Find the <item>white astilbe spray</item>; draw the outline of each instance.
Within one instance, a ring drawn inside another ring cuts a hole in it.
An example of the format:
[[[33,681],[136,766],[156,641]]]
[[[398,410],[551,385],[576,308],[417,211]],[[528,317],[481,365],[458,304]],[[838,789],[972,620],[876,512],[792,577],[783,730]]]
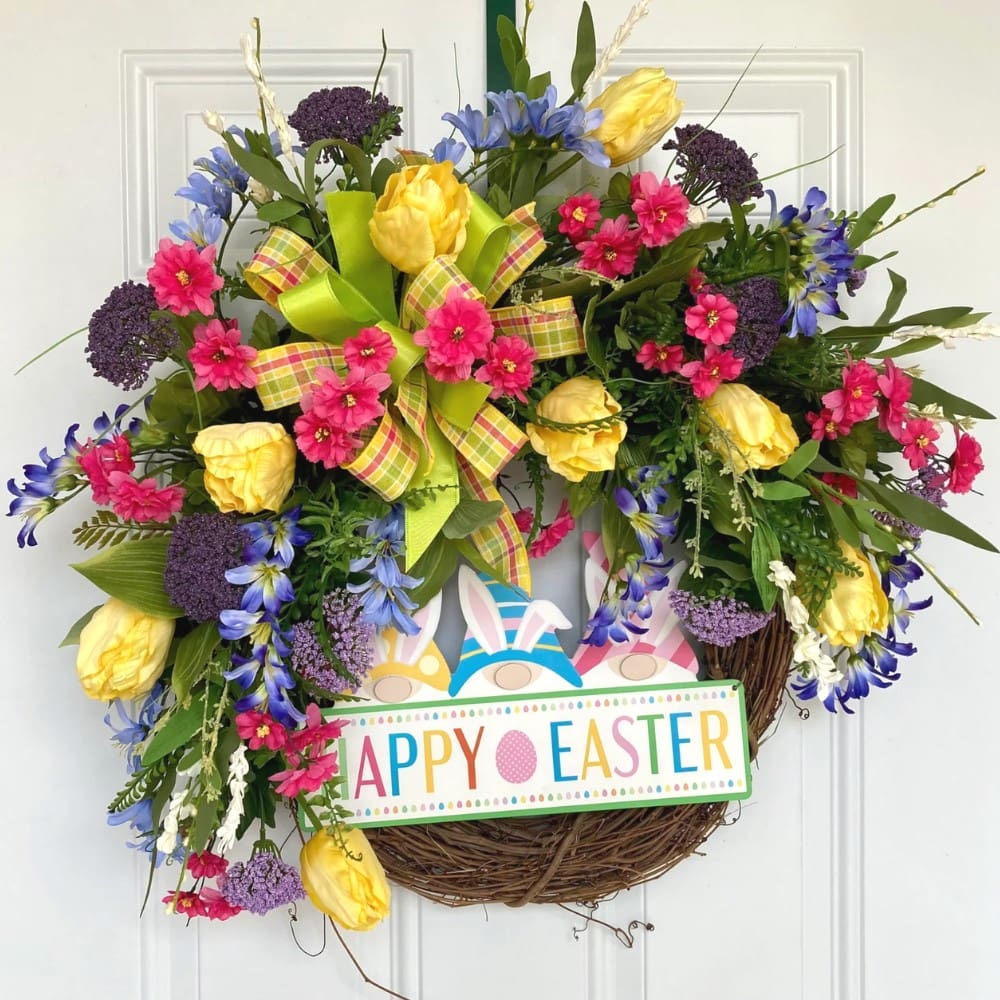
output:
[[[936,326],[922,326],[905,328],[891,333],[892,339],[903,341],[915,340],[926,337],[938,338],[946,349],[953,349],[955,345],[954,341],[963,339],[976,340],[987,340],[1000,337],[1000,325],[985,323],[975,323],[966,326],[951,328]]]
[[[795,637],[793,652],[793,661],[803,677],[808,680],[815,678],[818,684],[817,695],[822,701],[844,676],[835,662],[823,648],[823,636],[810,626],[808,612],[801,600],[791,592],[796,579],[795,573],[780,560],[774,560],[769,563],[768,579],[776,585],[781,595],[783,610],[787,621]]]
[[[225,121],[222,115],[215,111],[205,109],[201,113],[201,117],[204,124],[213,132],[221,136],[225,131]]]
[[[246,777],[249,772],[249,765],[246,758],[246,745],[242,743],[230,755],[228,784],[230,795],[230,802],[222,823],[217,832],[218,850],[223,855],[235,845],[237,830],[243,815],[244,798],[247,786]]]
[[[652,0],[638,0],[630,10],[625,20],[616,31],[610,43],[602,52],[584,86],[583,91],[585,96],[589,96],[593,84],[607,73],[614,61],[620,53],[632,32],[640,20],[648,14]]]
[[[177,849],[179,834],[179,823],[194,815],[195,809],[189,802],[191,787],[189,783],[185,783],[184,787],[173,792],[165,815],[162,821],[162,830],[156,842],[156,848],[158,852],[169,857]]]
[[[255,84],[266,115],[270,120],[277,133],[282,154],[292,162],[293,140],[286,116],[278,104],[275,92],[267,84],[264,77],[261,64],[257,55],[254,42],[248,34],[240,35],[240,45],[245,65]],[[259,30],[258,18],[253,18],[250,23],[255,32]]]

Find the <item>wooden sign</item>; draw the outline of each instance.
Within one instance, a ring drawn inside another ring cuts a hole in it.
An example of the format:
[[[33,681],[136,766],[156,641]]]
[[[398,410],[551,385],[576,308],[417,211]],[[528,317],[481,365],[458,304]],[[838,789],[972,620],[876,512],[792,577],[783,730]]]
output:
[[[348,823],[368,827],[598,809],[623,808],[747,798],[751,791],[743,689],[738,682],[720,681],[662,685],[628,685],[611,688],[452,699],[395,705],[369,704],[330,709],[325,715],[350,720],[338,745],[338,762]]]

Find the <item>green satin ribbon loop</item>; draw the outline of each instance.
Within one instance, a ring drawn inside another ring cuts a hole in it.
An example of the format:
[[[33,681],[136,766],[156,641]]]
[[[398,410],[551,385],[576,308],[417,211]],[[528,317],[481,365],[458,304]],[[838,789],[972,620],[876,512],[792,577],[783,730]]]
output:
[[[382,318],[372,303],[333,270],[328,270],[282,293],[278,298],[278,306],[292,327],[324,342],[340,345],[346,338],[355,334],[360,326],[371,325]]]
[[[510,237],[510,227],[480,196],[470,191],[472,205],[471,212],[466,228],[466,244],[457,259],[457,265],[479,291],[485,293],[489,287],[505,255]]]
[[[434,420],[430,418],[426,425],[426,434],[435,460],[412,480],[407,492],[428,491],[419,500],[419,507],[412,502],[404,505],[405,569],[409,571],[434,540],[458,503],[460,486],[456,451],[447,440]]]
[[[428,399],[432,408],[450,423],[464,430],[468,430],[485,403],[490,391],[489,385],[471,380],[458,383],[441,383],[430,377],[427,380]]]
[[[327,216],[337,253],[340,273],[375,310],[380,319],[397,322],[398,318],[391,264],[376,251],[369,236],[368,224],[374,212],[376,200],[374,193],[357,191],[335,191],[326,194]]]
[[[398,387],[409,374],[422,360],[425,354],[425,349],[414,343],[411,335],[396,324],[382,321],[377,324],[379,328],[389,335],[396,350],[395,354],[388,366],[388,372],[392,380],[393,385]]]

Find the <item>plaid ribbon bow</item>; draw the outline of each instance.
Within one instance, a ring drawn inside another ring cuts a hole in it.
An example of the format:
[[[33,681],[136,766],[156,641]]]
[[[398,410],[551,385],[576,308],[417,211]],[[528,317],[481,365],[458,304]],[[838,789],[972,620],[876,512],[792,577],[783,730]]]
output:
[[[286,229],[272,229],[244,271],[246,281],[263,299],[283,313],[294,328],[317,339],[262,351],[254,364],[261,403],[267,410],[298,403],[320,367],[343,365],[341,343],[364,325],[377,325],[389,334],[398,352],[388,369],[397,393],[364,449],[345,468],[390,502],[420,490],[422,503],[406,505],[406,562],[409,569],[426,550],[458,504],[460,492],[485,501],[502,501],[493,480],[527,440],[518,428],[486,400],[490,387],[474,381],[446,385],[430,378],[420,363],[424,350],[413,343],[410,331],[421,327],[427,309],[443,304],[452,286],[492,306],[545,248],[542,234],[527,205],[502,220],[476,196],[465,248],[459,258],[435,258],[410,282],[397,317],[391,268],[376,252],[367,235],[367,222],[374,208],[374,196],[364,192],[334,192],[327,195],[328,214],[341,268],[339,274],[306,242]],[[570,298],[489,310],[495,328],[504,333],[516,333],[531,343],[541,359],[585,351],[582,331]],[[506,504],[497,522],[473,533],[469,539],[498,576],[530,591],[530,572],[522,537]]]

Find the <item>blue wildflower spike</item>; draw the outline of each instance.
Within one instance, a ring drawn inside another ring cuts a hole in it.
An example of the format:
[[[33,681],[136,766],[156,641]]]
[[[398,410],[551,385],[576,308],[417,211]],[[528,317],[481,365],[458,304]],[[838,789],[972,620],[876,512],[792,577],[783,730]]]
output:
[[[459,571],[459,597],[468,628],[458,664],[449,687],[449,695],[456,696],[471,677],[481,671],[493,668],[491,680],[501,689],[514,690],[530,682],[539,671],[530,671],[532,666],[549,670],[574,687],[582,687],[582,681],[560,644],[553,629],[570,627],[570,622],[551,601],[532,600],[522,589],[495,581],[464,566]],[[510,670],[514,664],[524,664],[529,670]]]

